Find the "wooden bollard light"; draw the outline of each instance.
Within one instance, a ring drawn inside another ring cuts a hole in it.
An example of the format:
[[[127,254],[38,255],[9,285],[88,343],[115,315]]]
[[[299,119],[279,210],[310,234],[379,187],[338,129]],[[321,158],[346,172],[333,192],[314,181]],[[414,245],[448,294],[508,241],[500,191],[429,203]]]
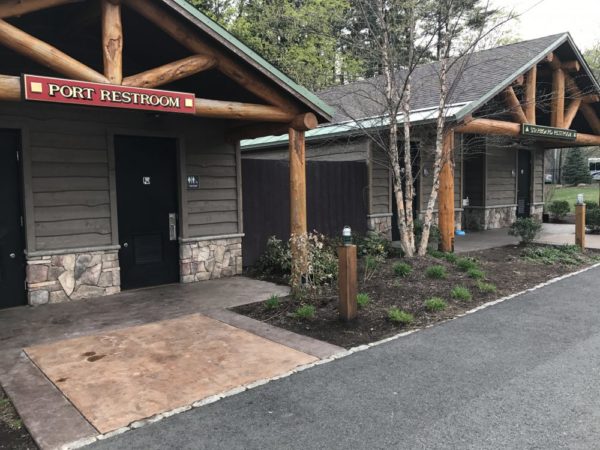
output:
[[[583,194],[577,194],[576,211],[575,238],[575,243],[583,252],[585,249],[585,244],[586,222],[586,207]]]
[[[339,315],[342,320],[349,321],[356,318],[358,309],[357,300],[357,246],[352,244],[351,229],[347,225],[343,230],[342,236],[344,245],[338,248],[339,262],[338,284],[339,292]]]

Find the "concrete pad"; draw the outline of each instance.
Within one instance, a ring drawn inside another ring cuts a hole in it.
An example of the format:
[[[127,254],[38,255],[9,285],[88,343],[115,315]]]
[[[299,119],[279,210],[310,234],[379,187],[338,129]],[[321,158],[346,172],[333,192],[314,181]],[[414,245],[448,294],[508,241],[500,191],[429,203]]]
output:
[[[536,242],[545,244],[556,245],[575,245],[575,224],[543,224],[542,232]],[[594,234],[586,234],[585,244],[586,248],[593,249],[600,249],[600,235]]]
[[[26,348],[27,355],[62,392],[94,427],[103,434],[162,412],[188,405],[196,401],[260,379],[272,377],[302,365],[317,361],[316,357],[284,346],[199,314],[109,332]]]

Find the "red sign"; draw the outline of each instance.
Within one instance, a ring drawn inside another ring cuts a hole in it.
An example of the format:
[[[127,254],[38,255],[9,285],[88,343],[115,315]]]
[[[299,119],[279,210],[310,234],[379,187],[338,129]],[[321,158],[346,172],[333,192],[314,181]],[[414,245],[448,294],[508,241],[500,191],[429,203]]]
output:
[[[26,100],[80,105],[155,111],[193,114],[195,110],[195,94],[123,86],[30,75],[23,75],[24,91]]]

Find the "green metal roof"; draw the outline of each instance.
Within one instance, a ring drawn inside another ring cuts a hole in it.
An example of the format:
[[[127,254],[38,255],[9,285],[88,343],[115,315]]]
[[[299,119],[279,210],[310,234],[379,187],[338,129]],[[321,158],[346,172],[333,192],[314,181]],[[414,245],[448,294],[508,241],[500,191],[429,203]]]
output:
[[[334,109],[323,101],[309,90],[295,82],[286,75],[271,64],[218,24],[195,8],[185,0],[161,0],[166,4],[181,14],[187,17],[190,21],[216,39],[246,61],[254,66],[262,73],[283,87],[290,93],[319,113],[327,121],[331,120],[334,113]]]

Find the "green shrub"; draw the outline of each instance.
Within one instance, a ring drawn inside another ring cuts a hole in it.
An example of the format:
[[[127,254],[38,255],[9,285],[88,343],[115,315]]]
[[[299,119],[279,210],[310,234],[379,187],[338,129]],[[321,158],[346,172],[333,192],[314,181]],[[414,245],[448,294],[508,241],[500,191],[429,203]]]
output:
[[[409,324],[413,322],[414,318],[412,314],[403,311],[395,307],[393,307],[388,310],[388,317],[392,322],[396,323],[405,324]]]
[[[291,270],[291,253],[288,244],[276,238],[275,236],[271,236],[267,241],[264,253],[259,258],[254,268],[261,274],[266,275],[289,275]]]
[[[393,269],[394,273],[398,276],[405,277],[409,275],[412,271],[412,266],[407,263],[402,262],[398,262],[393,265]]]
[[[478,264],[476,260],[472,258],[464,257],[462,258],[458,258],[456,261],[456,266],[461,270],[466,272],[472,269],[478,269]]]
[[[599,203],[595,201],[585,200],[584,202],[586,206],[586,210],[598,208],[599,207]]]
[[[446,278],[447,274],[445,267],[440,265],[434,265],[429,267],[428,267],[425,272],[425,273],[428,278],[435,279],[442,279]]]
[[[280,307],[280,303],[279,296],[275,295],[272,295],[269,299],[265,301],[264,305],[266,309],[272,310],[277,309]]]
[[[438,297],[433,297],[425,301],[425,308],[429,311],[440,311],[444,310],[447,306],[447,302],[442,299]]]
[[[429,249],[428,252],[429,255],[437,259],[444,259],[445,255],[446,255],[445,253],[435,249]]]
[[[311,305],[304,305],[297,308],[293,316],[299,319],[313,319],[316,313],[316,309],[315,306]]]
[[[569,202],[565,200],[556,200],[552,202],[547,206],[547,211],[556,219],[563,219],[571,210]]]
[[[485,272],[480,269],[476,268],[472,268],[468,270],[467,269],[467,274],[470,278],[477,279],[481,279],[485,278]]]
[[[495,293],[497,290],[497,288],[494,284],[482,281],[478,281],[477,283],[477,287],[481,293]]]
[[[460,258],[454,253],[443,253],[443,259],[444,259],[450,263],[456,263],[456,261]]]
[[[358,294],[357,295],[357,299],[358,307],[361,308],[365,307],[366,306],[370,303],[370,298],[368,294],[364,293],[360,293]]]
[[[473,298],[470,292],[467,287],[461,286],[455,286],[451,291],[451,297],[458,300],[469,301]]]
[[[367,256],[387,258],[391,252],[391,242],[383,236],[377,233],[370,233],[362,237],[356,236],[355,240],[357,247],[357,252],[359,256]]]
[[[600,233],[600,207],[590,208],[586,207],[586,225],[592,233]]]
[[[565,246],[539,246],[527,248],[522,252],[522,257],[531,261],[547,265],[559,264],[570,265],[578,265],[586,262],[585,256],[583,255],[578,247],[574,245],[567,245]]]
[[[542,224],[538,221],[533,218],[519,218],[512,224],[509,230],[509,235],[519,237],[522,244],[529,244],[534,241],[540,232],[542,228]]]

